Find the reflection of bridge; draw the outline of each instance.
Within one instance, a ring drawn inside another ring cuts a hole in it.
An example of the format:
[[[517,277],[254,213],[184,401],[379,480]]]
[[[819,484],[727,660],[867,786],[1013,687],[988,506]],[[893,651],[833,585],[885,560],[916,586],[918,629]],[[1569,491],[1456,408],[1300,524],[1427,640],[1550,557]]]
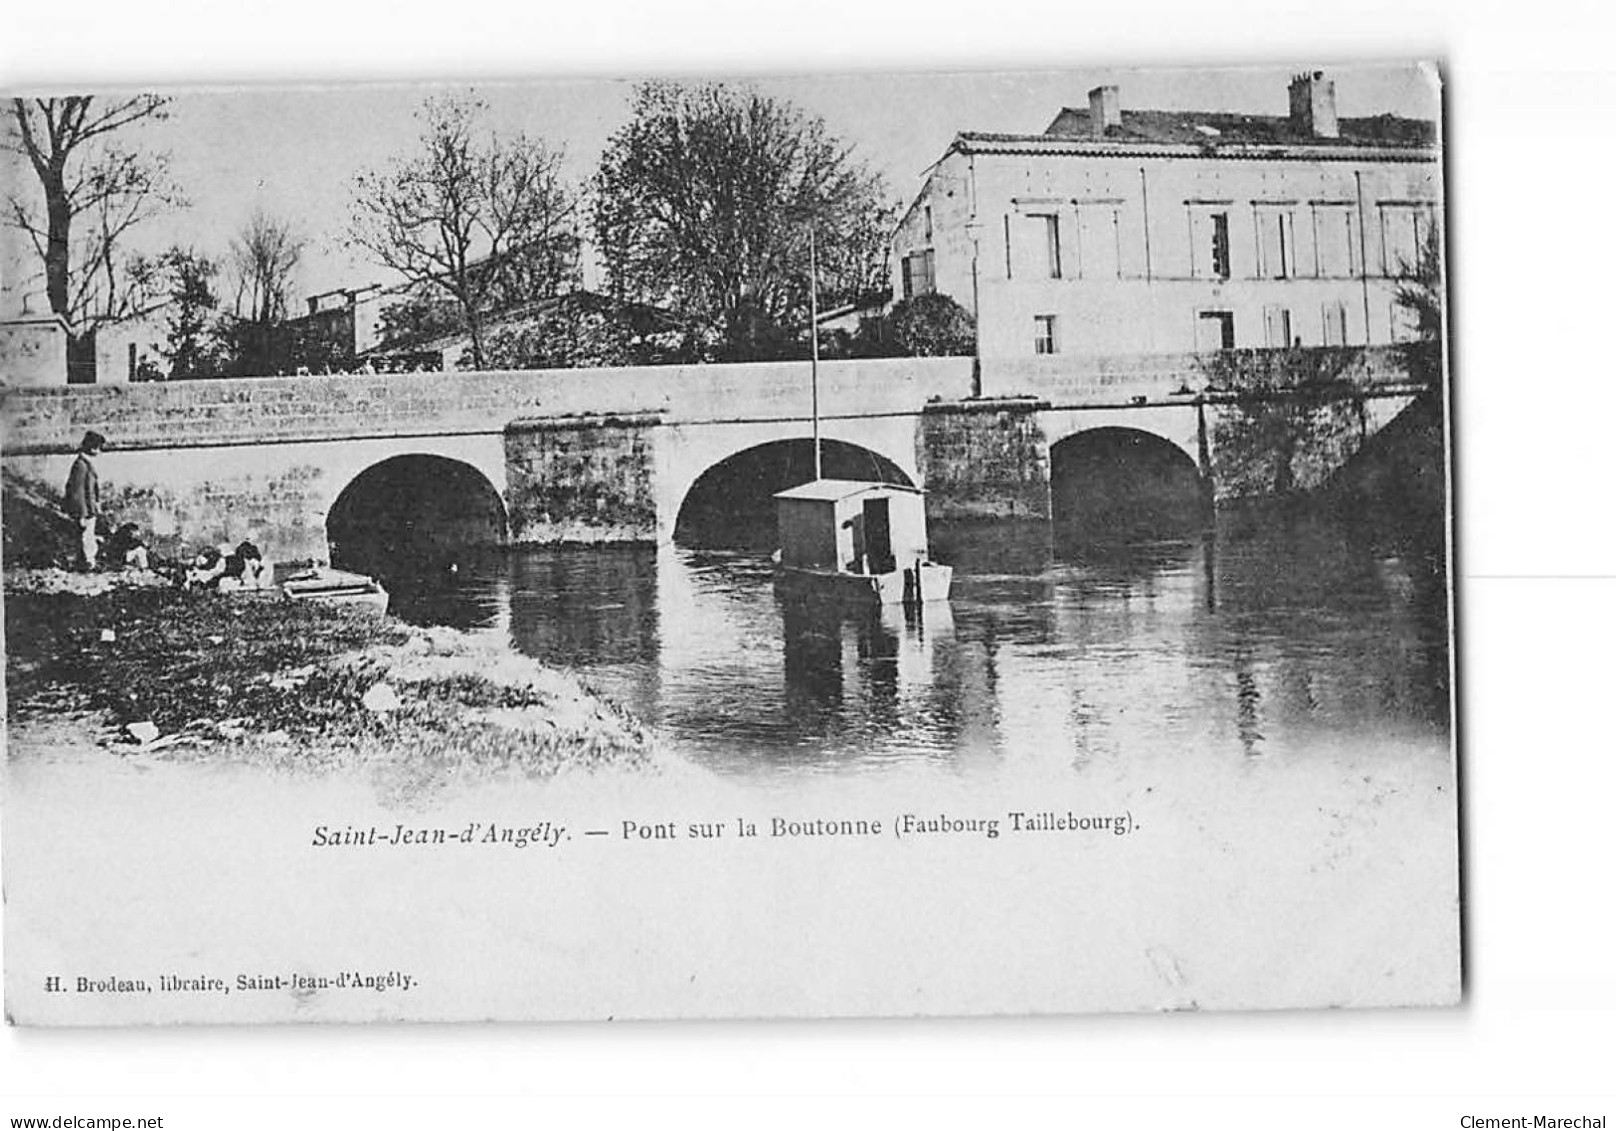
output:
[[[433,537],[459,542],[671,540],[682,508],[704,492],[733,489],[736,456],[800,479],[802,470],[779,471],[811,433],[807,363],[642,369],[271,378],[122,386],[11,389],[4,404],[6,472],[56,490],[81,432],[94,427],[112,441],[100,464],[110,512],[148,525],[157,539],[226,541],[251,532],[279,557],[324,557],[329,536],[364,536],[376,527],[432,527]],[[1051,472],[1091,437],[1125,433],[1216,486],[1206,378],[1195,354],[1123,358],[1042,358],[1019,369],[997,368],[983,374],[991,396],[973,399],[970,359],[913,359],[828,363],[820,368],[821,434],[842,453],[846,474],[884,474],[927,487],[935,514],[1049,515]],[[1390,419],[1415,394],[1397,350],[1379,349],[1342,354],[1355,396],[1364,407],[1357,442]]]

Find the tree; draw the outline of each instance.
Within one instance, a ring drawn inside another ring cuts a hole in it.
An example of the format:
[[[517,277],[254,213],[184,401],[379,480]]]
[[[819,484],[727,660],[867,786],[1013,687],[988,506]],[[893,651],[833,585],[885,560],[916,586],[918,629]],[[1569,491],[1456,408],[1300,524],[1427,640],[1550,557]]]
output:
[[[296,234],[289,223],[272,217],[260,208],[255,210],[230,244],[229,263],[235,286],[234,312],[237,317],[259,325],[267,325],[286,318],[291,279],[305,246],[305,241]]]
[[[155,273],[151,261],[118,255],[119,243],[131,229],[163,207],[181,202],[169,180],[165,155],[139,153],[118,144],[116,135],[167,116],[168,99],[153,94],[110,99],[93,96],[12,100],[6,147],[27,159],[37,179],[41,195],[36,198],[14,190],[6,201],[7,222],[25,232],[41,260],[50,310],[64,318],[75,338],[92,328],[95,319],[120,317],[138,308]]]
[[[1408,314],[1413,324],[1414,341],[1406,343],[1402,351],[1411,376],[1430,385],[1437,385],[1442,374],[1441,354],[1445,322],[1445,277],[1443,268],[1442,239],[1440,228],[1434,224],[1428,227],[1414,264],[1404,263],[1394,298],[1397,307]]]
[[[613,298],[664,307],[691,330],[686,348],[691,360],[741,360],[800,354],[809,324],[809,230],[815,238],[821,304],[829,307],[862,293],[882,272],[888,209],[882,181],[829,133],[823,120],[746,87],[649,82],[635,88],[630,121],[609,139],[594,181],[594,227]]]
[[[621,304],[605,296],[581,292],[558,300],[553,306],[515,324],[498,327],[489,333],[488,356],[490,367],[500,369],[589,368],[664,364],[677,356],[682,335],[658,310]]]
[[[1444,280],[1441,230],[1436,224],[1428,225],[1414,264],[1403,261],[1394,300],[1397,306],[1412,316],[1417,336],[1422,340],[1435,341],[1442,337],[1444,310]]]
[[[224,320],[219,332],[236,375],[257,375],[276,372],[285,364],[284,336],[279,327],[288,314],[291,280],[306,243],[294,230],[289,222],[273,217],[260,208],[255,209],[230,243],[224,266],[234,292],[231,317]]]
[[[448,336],[461,329],[462,323],[456,302],[436,294],[411,293],[384,307],[379,317],[378,336],[382,348],[393,348],[415,346]]]
[[[576,203],[559,176],[560,155],[521,133],[507,139],[479,127],[482,103],[442,97],[428,100],[416,116],[424,123],[418,151],[385,169],[361,173],[355,180],[349,242],[371,253],[378,261],[424,289],[436,289],[454,300],[463,329],[470,335],[473,365],[483,368],[483,326],[489,313],[498,307],[553,295],[574,258],[575,236],[569,223]]]
[[[168,380],[178,380],[218,376],[223,366],[220,336],[217,315],[218,299],[212,283],[218,274],[217,263],[191,249],[175,247],[164,253],[158,260],[167,288],[169,318],[167,342],[159,351],[169,364]]]
[[[970,313],[951,297],[940,293],[927,293],[913,296],[896,304],[888,317],[891,338],[898,353],[905,356],[969,356],[975,351],[975,325]]]

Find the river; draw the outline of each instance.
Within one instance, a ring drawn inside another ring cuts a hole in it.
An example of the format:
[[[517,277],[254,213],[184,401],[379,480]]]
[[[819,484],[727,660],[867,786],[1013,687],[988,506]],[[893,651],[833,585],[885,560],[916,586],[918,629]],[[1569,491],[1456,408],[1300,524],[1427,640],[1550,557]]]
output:
[[[1440,542],[1411,536],[1381,516],[1269,510],[1220,514],[1212,528],[1175,538],[1108,545],[1065,539],[1042,523],[934,526],[933,555],[957,568],[953,599],[913,615],[896,608],[863,616],[809,611],[777,600],[767,553],[640,547],[526,549],[470,560],[428,582],[394,579],[396,613],[408,620],[498,635],[529,656],[576,671],[588,685],[655,726],[670,746],[720,773],[861,772],[898,762],[929,762],[966,768],[1029,760],[1072,764],[1121,755],[1171,758],[1192,750],[1233,759],[1290,756],[1344,742],[1446,751],[1449,724],[1448,605]]]

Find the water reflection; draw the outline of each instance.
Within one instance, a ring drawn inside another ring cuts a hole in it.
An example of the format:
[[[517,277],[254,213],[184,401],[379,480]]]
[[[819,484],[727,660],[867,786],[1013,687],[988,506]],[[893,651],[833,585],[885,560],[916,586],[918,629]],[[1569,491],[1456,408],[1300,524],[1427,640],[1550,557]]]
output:
[[[555,664],[576,667],[624,664],[655,664],[659,650],[657,622],[658,599],[654,556],[632,547],[608,547],[577,553],[511,555],[508,571],[510,631],[517,649]]]
[[[1216,526],[1189,536],[1130,544],[1070,541],[1041,523],[934,527],[933,548],[956,567],[954,599],[914,617],[897,608],[854,613],[777,599],[769,559],[762,553],[636,548],[534,550],[477,560],[431,597],[401,603],[403,616],[499,633],[525,654],[575,668],[590,684],[656,725],[671,745],[721,771],[746,773],[783,765],[810,771],[919,759],[957,766],[1011,759],[1084,764],[1108,758],[1181,758],[1192,751],[1244,760],[1352,739],[1397,738],[1443,747],[1448,720],[1446,595],[1440,553],[1356,515],[1220,514]]]
[[[389,612],[411,623],[448,626],[468,630],[504,622],[508,604],[505,555],[497,550],[467,551],[448,562],[434,558],[422,559],[403,555],[379,558],[370,562],[368,572],[380,579],[390,594]]]

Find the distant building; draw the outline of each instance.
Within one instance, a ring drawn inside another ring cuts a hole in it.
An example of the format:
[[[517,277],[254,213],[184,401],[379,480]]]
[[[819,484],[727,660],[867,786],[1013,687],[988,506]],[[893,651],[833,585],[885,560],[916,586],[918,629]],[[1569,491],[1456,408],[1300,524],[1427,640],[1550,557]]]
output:
[[[0,388],[8,386],[41,386],[62,384],[68,369],[68,333],[65,321],[53,314],[26,313],[18,317],[0,318]]]
[[[416,282],[385,287],[375,284],[355,289],[339,289],[308,297],[308,312],[275,327],[277,348],[307,366],[308,359],[343,368],[366,364],[402,364],[412,368],[455,369],[470,355],[470,336],[457,332],[388,337],[386,315],[395,304],[453,305],[447,294]],[[586,292],[586,282],[599,268],[576,231],[502,254],[498,261],[506,275],[487,297],[490,310],[484,317],[490,329],[521,320],[526,314],[562,297]],[[473,273],[489,269],[496,261],[484,257],[469,265]]]
[[[537,361],[547,367],[563,368],[593,365],[649,364],[682,333],[683,326],[667,312],[651,305],[626,302],[580,288],[491,314],[482,323],[483,344],[497,354],[501,337],[530,335],[530,344],[547,348],[552,355]],[[472,339],[466,330],[453,331],[381,345],[362,356],[360,364],[380,371],[465,369],[472,367]]]
[[[303,319],[328,321],[342,325],[342,336],[352,353],[361,354],[375,347],[379,339],[381,313],[385,302],[395,299],[401,288],[384,289],[377,283],[358,288],[334,290],[311,296],[307,300],[308,310]]]
[[[71,328],[67,320],[52,313],[43,289],[43,273],[29,275],[19,270],[10,282],[0,279],[0,381],[27,385],[50,384],[127,383],[163,372],[167,365],[158,352],[167,339],[169,310],[167,301],[159,301],[116,317],[95,314]],[[41,334],[60,341],[41,352]],[[53,359],[40,365],[45,356]]]
[[[1412,335],[1412,327],[1394,301],[1398,278],[1413,267],[1442,206],[1436,123],[1391,115],[1339,118],[1333,81],[1314,71],[1291,81],[1288,117],[1189,111],[1123,110],[1117,86],[1091,90],[1087,108],[1063,108],[1041,135],[959,133],[936,164],[892,239],[893,289],[898,299],[935,290],[951,296],[975,315],[983,358],[1210,350],[1222,348],[1382,344]]]
[[[170,304],[162,302],[120,319],[98,321],[93,328],[95,367],[87,379],[102,384],[120,384],[155,378],[167,371],[168,363],[161,351],[168,341]]]
[[[246,325],[248,363],[267,374],[309,372],[345,369],[354,365],[356,358],[377,345],[383,302],[397,295],[374,284],[363,287],[335,289],[307,297],[307,309],[302,315],[262,326]]]

